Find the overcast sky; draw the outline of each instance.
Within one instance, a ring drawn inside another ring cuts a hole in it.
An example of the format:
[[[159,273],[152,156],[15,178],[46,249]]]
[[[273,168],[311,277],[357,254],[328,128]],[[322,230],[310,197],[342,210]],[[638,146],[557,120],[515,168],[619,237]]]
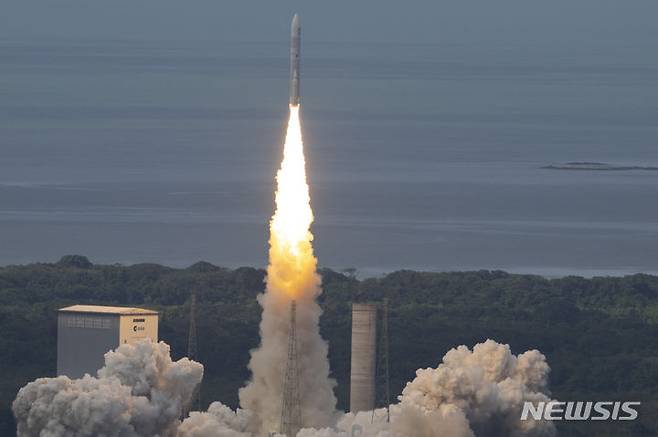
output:
[[[89,39],[123,39],[188,41],[193,40],[242,41],[286,40],[290,17],[294,11],[301,14],[306,42],[333,41],[460,43],[513,42],[552,43],[563,41],[586,45],[631,44],[658,40],[658,2],[653,0],[555,0],[545,1],[523,0],[365,0],[299,1],[269,0],[263,1],[185,0],[1,0],[2,12],[0,16],[0,39],[29,39],[35,37]]]

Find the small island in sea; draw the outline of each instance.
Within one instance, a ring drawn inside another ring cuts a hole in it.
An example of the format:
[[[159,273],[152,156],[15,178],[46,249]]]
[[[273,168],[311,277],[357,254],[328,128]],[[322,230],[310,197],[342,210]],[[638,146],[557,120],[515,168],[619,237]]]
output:
[[[635,170],[648,171],[653,171],[658,170],[658,166],[621,165],[596,162],[569,162],[565,163],[561,163],[551,164],[541,167],[542,169],[561,170],[578,170],[601,171],[631,171]]]

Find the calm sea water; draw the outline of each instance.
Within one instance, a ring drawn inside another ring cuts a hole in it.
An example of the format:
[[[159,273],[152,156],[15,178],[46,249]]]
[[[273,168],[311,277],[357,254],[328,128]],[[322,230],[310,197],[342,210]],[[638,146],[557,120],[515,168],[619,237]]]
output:
[[[438,270],[496,268],[549,275],[658,272],[658,171],[562,171],[541,169],[544,164],[591,160],[616,165],[658,165],[658,62],[648,41],[646,47],[609,46],[577,49],[564,46],[486,45],[305,44],[303,63],[303,121],[315,215],[315,246],[321,265],[337,268],[356,267],[365,275],[403,268]],[[136,41],[75,41],[45,40],[0,40],[0,265],[55,260],[64,254],[81,253],[100,263],[158,262],[181,267],[202,259],[224,266],[266,265],[267,223],[273,207],[273,178],[280,156],[287,115],[287,43],[148,43]]]

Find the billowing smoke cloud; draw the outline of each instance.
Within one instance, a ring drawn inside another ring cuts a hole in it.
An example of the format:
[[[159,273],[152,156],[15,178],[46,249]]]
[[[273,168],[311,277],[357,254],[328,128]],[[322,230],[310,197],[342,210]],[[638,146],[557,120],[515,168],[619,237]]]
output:
[[[261,343],[259,348],[253,351],[249,365],[252,375],[251,382],[239,392],[241,406],[253,413],[254,427],[252,431],[264,434],[280,429],[283,386],[283,381],[287,360],[290,308],[292,299],[297,303],[297,341],[300,396],[303,409],[303,423],[307,426],[327,426],[334,423],[336,399],[333,393],[334,382],[329,376],[328,345],[319,334],[319,321],[321,310],[315,299],[321,293],[320,278],[317,273],[317,260],[314,256],[310,228],[313,218],[306,175],[303,145],[298,107],[291,106],[282,162],[277,175],[276,210],[270,223],[270,245],[266,292],[257,299],[263,309],[260,327]]]
[[[546,395],[549,367],[543,355],[538,350],[532,350],[514,357],[508,346],[488,340],[470,350],[465,346],[450,350],[436,369],[421,369],[416,372],[416,378],[406,386],[399,398],[400,402],[394,413],[393,429],[404,434],[422,437],[439,435],[460,436],[551,436],[556,433],[551,422],[537,421],[520,421],[520,415],[524,401],[550,400]]]
[[[80,379],[73,380],[65,376],[38,379],[21,388],[12,406],[17,422],[18,437],[70,437],[115,436],[120,437],[163,436],[176,436],[182,406],[190,402],[194,388],[201,381],[203,374],[203,365],[185,358],[175,362],[171,360],[169,346],[162,342],[155,344],[147,340],[133,345],[122,345],[115,351],[108,352],[105,356],[105,366],[99,370],[97,378],[87,375]]]
[[[74,381],[67,377],[43,378],[30,383],[20,390],[13,406],[18,425],[18,437],[114,436],[119,437],[159,436],[164,437],[248,437],[261,436],[261,420],[251,411],[240,409],[234,411],[218,402],[212,403],[206,412],[192,412],[182,423],[178,420],[183,406],[190,401],[194,388],[202,378],[203,366],[185,358],[175,362],[170,359],[168,344],[143,342],[134,345],[124,345],[105,355],[105,364],[96,377],[86,376]],[[325,426],[302,429],[296,437],[499,437],[553,437],[556,432],[551,421],[519,421],[523,401],[548,401],[547,379],[549,368],[543,355],[534,349],[514,357],[508,346],[489,340],[470,349],[463,345],[448,352],[437,368],[419,369],[414,380],[407,384],[396,404],[390,407],[391,422],[387,422],[384,408],[374,412],[347,413]],[[303,404],[305,418],[307,410]]]
[[[283,296],[269,292],[258,297],[263,310],[260,328],[261,336],[261,346],[252,352],[252,356],[249,366],[253,376],[249,384],[239,391],[241,407],[254,412],[255,427],[251,430],[263,433],[279,429],[281,415],[283,380],[287,358],[290,304],[290,300]],[[329,378],[328,345],[320,336],[318,326],[321,310],[312,297],[297,298],[297,340],[299,373],[300,399],[303,406],[303,422],[308,426],[327,426],[335,422],[335,409],[336,399],[333,393],[334,381]]]
[[[488,340],[471,349],[461,346],[449,351],[437,368],[419,369],[414,380],[408,383],[401,395],[398,403],[390,407],[391,422],[386,422],[386,410],[344,414],[334,426],[317,429],[301,429],[297,437],[481,437],[555,437],[555,428],[551,422],[541,421],[520,421],[523,401],[548,401],[547,378],[550,370],[544,356],[538,350],[532,350],[516,356],[511,353],[509,346]],[[248,413],[240,410],[236,413],[216,402],[207,413],[196,413],[183,423],[181,430],[197,430],[198,433],[181,433],[180,437],[246,437],[251,435],[249,421],[253,419]],[[207,435],[200,432],[204,429],[216,429]]]
[[[214,402],[209,407],[207,412],[191,412],[188,418],[183,421],[178,431],[178,437],[252,437],[253,434],[249,431],[253,426],[253,415],[247,411],[238,409],[235,413],[229,408],[218,402]]]
[[[519,421],[524,401],[550,400],[546,397],[549,368],[544,356],[534,349],[515,357],[507,346],[488,339],[471,350],[464,346],[450,350],[437,368],[419,369],[414,380],[408,383],[399,399],[399,403],[390,407],[391,422],[387,424],[385,410],[344,415],[335,429],[305,430],[297,437],[345,437],[356,435],[367,437],[501,437],[553,437],[556,430],[550,421]]]

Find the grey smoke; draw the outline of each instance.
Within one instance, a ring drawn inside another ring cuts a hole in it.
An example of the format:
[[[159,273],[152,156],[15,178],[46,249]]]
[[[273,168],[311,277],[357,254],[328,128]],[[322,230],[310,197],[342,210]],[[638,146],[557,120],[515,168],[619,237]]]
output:
[[[235,412],[229,408],[218,402],[213,402],[209,407],[207,412],[191,412],[188,418],[183,421],[178,431],[178,437],[251,437],[252,433],[248,431],[251,427],[254,419],[252,414],[244,410],[239,409]]]
[[[261,344],[258,349],[253,350],[249,366],[253,376],[250,382],[239,393],[241,407],[253,412],[254,423],[249,429],[253,432],[263,434],[279,429],[285,368],[287,357],[290,305],[290,298],[279,293],[267,292],[257,298],[263,309],[262,319],[260,324]],[[307,426],[322,427],[334,424],[338,415],[335,409],[336,401],[333,391],[336,382],[329,377],[328,344],[319,334],[319,319],[322,312],[315,299],[320,292],[320,278],[315,275],[313,283],[308,285],[312,292],[303,293],[297,299],[297,333],[299,360],[299,374],[301,403],[303,407],[303,421]]]
[[[203,376],[203,366],[186,358],[173,362],[170,356],[170,347],[162,342],[155,344],[147,340],[133,345],[123,345],[105,355],[105,366],[98,371],[97,377],[86,375],[80,379],[73,380],[65,376],[38,379],[21,388],[12,406],[17,423],[17,433],[19,437],[86,437],[98,436],[117,437],[176,436],[181,408],[191,400],[192,392]]]
[[[508,345],[500,344],[490,339],[471,350],[465,346],[452,349],[445,355],[441,364],[436,368],[421,369],[416,372],[416,378],[407,385],[399,398],[399,403],[394,413],[393,430],[420,437],[440,435],[461,436],[507,436],[511,437],[532,436],[552,436],[556,433],[552,423],[543,421],[520,421],[520,415],[524,401],[550,400],[548,396],[547,382],[550,369],[543,354],[536,350],[531,350],[517,356],[513,355]]]
[[[74,381],[65,376],[39,379],[22,388],[12,406],[17,420],[19,437],[87,437],[96,436],[119,437],[261,437],[262,422],[253,411],[242,409],[234,411],[218,402],[212,403],[206,412],[193,412],[181,423],[179,418],[182,407],[189,403],[195,386],[201,381],[204,366],[184,358],[175,362],[171,361],[169,346],[162,342],[154,344],[147,341],[132,345],[124,345],[105,355],[105,366],[93,377],[88,375]],[[435,437],[554,437],[556,431],[551,421],[519,421],[523,401],[548,401],[547,379],[550,370],[544,356],[536,349],[515,356],[507,345],[488,340],[470,349],[463,345],[450,350],[436,368],[419,369],[414,379],[406,385],[396,404],[390,406],[391,422],[386,422],[385,410],[344,414],[335,419],[332,405],[319,412],[322,417],[334,419],[325,425],[301,430],[297,437]],[[315,408],[322,404],[310,403]]]
[[[333,426],[316,429],[309,428],[301,430],[296,437],[349,437],[357,435],[364,437],[554,437],[556,432],[552,423],[544,421],[520,421],[523,401],[549,401],[547,383],[550,370],[543,354],[535,349],[515,356],[507,345],[488,340],[470,349],[463,345],[449,351],[437,367],[417,370],[415,379],[408,383],[395,404],[390,406],[391,422],[387,422],[384,408],[373,412],[348,413],[341,416]],[[207,413],[198,413],[183,422],[181,429],[205,429],[222,430],[212,433],[183,434],[179,437],[249,437],[251,415],[241,409],[236,413],[216,402]]]

